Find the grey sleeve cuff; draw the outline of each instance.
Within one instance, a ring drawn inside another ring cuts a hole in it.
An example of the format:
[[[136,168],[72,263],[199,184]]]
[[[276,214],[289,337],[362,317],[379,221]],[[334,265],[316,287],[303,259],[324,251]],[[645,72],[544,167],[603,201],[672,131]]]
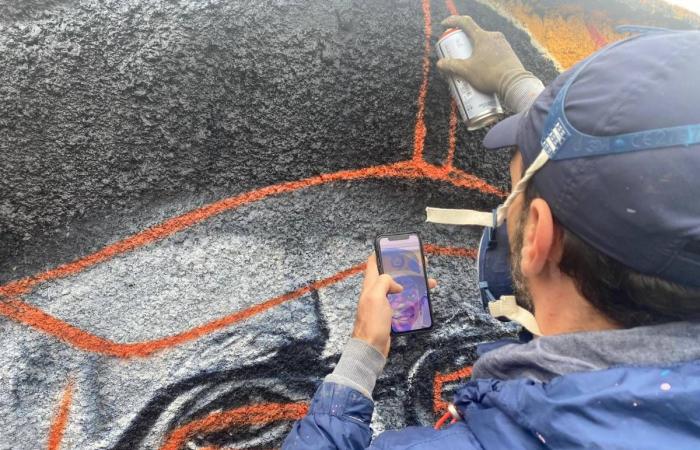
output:
[[[367,398],[372,399],[372,393],[377,379],[382,373],[386,360],[384,356],[372,346],[358,339],[351,338],[346,344],[343,350],[341,357],[336,366],[333,372],[325,377],[325,381],[347,386],[354,389],[363,394]]]
[[[507,91],[503,99],[506,106],[511,110],[518,113],[530,107],[534,101],[544,89],[543,83],[533,75],[531,75],[517,80]]]

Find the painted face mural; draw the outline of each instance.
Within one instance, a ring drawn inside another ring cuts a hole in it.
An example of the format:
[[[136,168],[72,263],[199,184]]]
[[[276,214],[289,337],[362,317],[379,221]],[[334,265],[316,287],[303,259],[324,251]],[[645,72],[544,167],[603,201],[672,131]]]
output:
[[[294,420],[304,415],[317,384],[332,369],[352,328],[364,263],[377,233],[416,229],[424,240],[429,275],[441,281],[432,297],[435,331],[394,338],[388,365],[375,390],[375,430],[432,423],[456,385],[469,376],[477,344],[511,334],[513,329],[490,318],[482,310],[473,263],[481,229],[451,229],[423,224],[425,206],[492,208],[510,188],[504,156],[480,148],[483,133],[469,133],[460,125],[445,82],[435,71],[433,46],[440,33],[438,21],[452,13],[471,14],[485,29],[502,31],[528,68],[548,83],[557,73],[556,64],[534,48],[528,35],[483,2],[465,0],[394,2],[150,2],[140,0],[95,2],[16,0],[0,4],[0,187],[0,332],[2,337],[0,399],[0,449],[193,449],[278,447]],[[605,11],[567,2],[494,0],[492,4],[533,30],[533,36],[563,68],[615,38],[612,25],[632,22],[675,27],[697,25],[697,18],[674,9],[652,8],[650,2],[615,1]],[[403,307],[397,321],[416,320],[416,310]],[[407,278],[406,299],[421,296]],[[543,33],[555,22],[562,34]]]

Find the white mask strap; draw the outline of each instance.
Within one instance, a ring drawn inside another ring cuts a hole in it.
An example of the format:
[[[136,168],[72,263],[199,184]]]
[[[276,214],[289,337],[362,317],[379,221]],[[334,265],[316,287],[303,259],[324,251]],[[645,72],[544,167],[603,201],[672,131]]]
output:
[[[485,227],[489,227],[493,226],[493,213],[464,209],[446,209],[427,207],[426,210],[427,217],[426,222],[454,225],[476,225]]]
[[[508,209],[519,195],[524,192],[529,181],[540,168],[550,160],[548,154],[542,149],[535,160],[528,168],[504,202],[496,211],[496,219],[494,224],[494,214],[490,212],[485,212],[463,209],[456,209],[426,208],[427,222],[455,225],[473,225],[487,227],[498,227],[505,221]],[[490,302],[488,306],[490,314],[495,317],[503,317],[518,323],[535,336],[540,336],[541,332],[533,314],[518,305],[514,296],[503,296],[498,300]]]
[[[505,221],[507,214],[507,210],[519,194],[525,191],[530,180],[534,175],[550,159],[545,151],[541,150],[537,157],[528,168],[502,205],[498,206],[496,214],[497,220],[495,225],[493,219],[493,213],[464,209],[448,209],[434,208],[430,207],[426,208],[427,222],[454,225],[473,225],[487,227],[492,227],[501,225]]]
[[[518,305],[514,296],[502,296],[499,300],[493,301],[488,304],[490,314],[494,317],[504,317],[514,322],[518,323],[535,336],[541,336],[541,332],[534,316],[532,313]]]
[[[536,172],[546,164],[549,160],[549,156],[543,149],[532,163],[525,172],[506,199],[502,205],[497,208],[497,217],[498,225],[501,225],[506,218],[508,209],[519,195],[525,191],[529,182]]]

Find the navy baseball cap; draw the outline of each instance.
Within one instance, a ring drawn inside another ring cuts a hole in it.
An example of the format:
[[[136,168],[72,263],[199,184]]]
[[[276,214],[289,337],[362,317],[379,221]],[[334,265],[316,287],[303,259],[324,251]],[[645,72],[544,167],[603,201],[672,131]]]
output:
[[[544,90],[528,110],[505,119],[490,130],[483,143],[488,148],[518,146],[526,166],[536,170],[531,180],[562,225],[594,248],[636,271],[688,286],[700,287],[700,31],[676,31],[662,30],[636,36],[606,47],[562,74]]]

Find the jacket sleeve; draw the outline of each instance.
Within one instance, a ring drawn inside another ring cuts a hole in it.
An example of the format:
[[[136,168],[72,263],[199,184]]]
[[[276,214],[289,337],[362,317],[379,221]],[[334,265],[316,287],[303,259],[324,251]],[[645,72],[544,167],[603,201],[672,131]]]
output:
[[[484,450],[466,423],[461,421],[438,430],[428,427],[409,427],[395,431],[387,431],[381,434],[371,443],[372,432],[370,425],[373,408],[372,401],[354,389],[330,382],[324,382],[317,391],[313,399],[307,416],[297,422],[283,444],[282,449],[338,449],[367,450],[410,449],[415,450],[449,448],[458,448],[466,450]]]
[[[295,423],[292,430],[285,440],[282,447],[287,450],[328,449],[364,449],[369,446],[372,434],[370,427],[371,418],[374,407],[373,402],[358,391],[347,386],[330,382],[324,382],[317,390],[311,403],[308,414],[302,419]]]
[[[382,372],[386,359],[377,349],[360,340],[350,339],[345,346],[333,373],[329,374],[315,394],[306,417],[296,423],[283,445],[283,449],[364,449],[369,446],[372,434],[370,423],[374,407],[371,397],[376,381]]]
[[[422,449],[447,448],[482,449],[464,421],[439,431],[426,427],[410,427],[396,431],[383,432],[373,443],[370,423],[374,407],[371,396],[376,380],[383,368],[386,359],[375,349],[362,341],[351,339],[347,344],[333,373],[327,376],[324,383],[317,390],[313,398],[307,415],[295,424],[281,447],[288,450],[331,449],[353,450],[368,449]]]

